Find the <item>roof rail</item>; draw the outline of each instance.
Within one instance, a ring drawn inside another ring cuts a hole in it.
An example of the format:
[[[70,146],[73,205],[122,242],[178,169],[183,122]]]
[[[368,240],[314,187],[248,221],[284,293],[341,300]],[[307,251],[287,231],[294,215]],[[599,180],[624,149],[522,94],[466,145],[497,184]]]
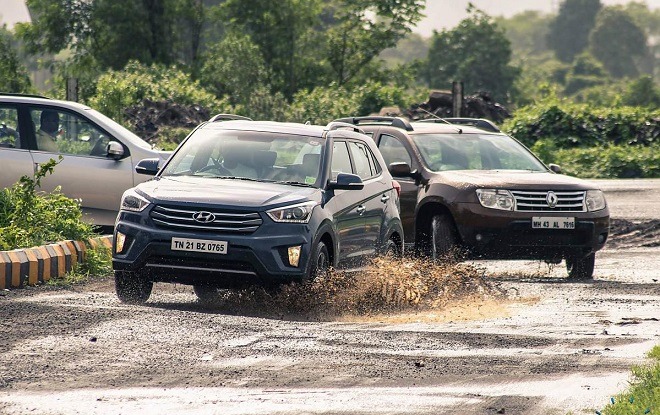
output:
[[[414,130],[410,122],[403,118],[399,117],[375,116],[364,116],[360,117],[349,117],[337,119],[332,122],[338,122],[347,123],[355,125],[376,124],[384,124],[403,129],[410,131]]]
[[[35,94],[12,93],[6,92],[1,92],[0,90],[0,95],[5,96],[27,97],[35,98],[50,99],[52,99],[51,98]]]
[[[495,132],[502,132],[494,123],[489,120],[481,118],[445,118],[445,120],[453,124],[467,125],[475,127],[486,131]]]
[[[233,114],[226,114],[222,113],[214,116],[208,122],[225,121],[232,120],[236,120],[253,121],[251,118]]]
[[[340,121],[333,121],[329,123],[328,123],[326,127],[325,128],[326,130],[331,131],[336,130],[342,128],[351,129],[352,131],[364,134],[364,131],[354,124]]]

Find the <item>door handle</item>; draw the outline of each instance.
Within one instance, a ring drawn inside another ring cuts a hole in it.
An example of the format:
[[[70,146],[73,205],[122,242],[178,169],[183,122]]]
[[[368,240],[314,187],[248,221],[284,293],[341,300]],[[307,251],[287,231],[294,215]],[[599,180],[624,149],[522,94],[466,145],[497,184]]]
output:
[[[359,205],[356,209],[359,215],[365,214],[363,213],[366,211],[366,207],[362,205]]]
[[[386,203],[390,198],[390,196],[386,194],[383,194],[380,200],[382,201],[380,202]]]

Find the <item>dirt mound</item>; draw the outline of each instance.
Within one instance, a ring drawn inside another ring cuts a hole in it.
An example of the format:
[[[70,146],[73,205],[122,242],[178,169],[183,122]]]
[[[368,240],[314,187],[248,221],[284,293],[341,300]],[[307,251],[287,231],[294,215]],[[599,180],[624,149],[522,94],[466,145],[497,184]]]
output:
[[[465,96],[463,106],[461,110],[461,116],[469,118],[485,118],[499,124],[511,116],[510,112],[501,104],[495,102],[489,94],[485,92],[478,92],[476,94]],[[436,116],[442,118],[453,117],[453,99],[451,91],[432,91],[427,102],[412,105],[409,109],[402,111],[402,115],[414,120],[433,118]]]
[[[660,246],[660,220],[638,221],[631,221],[623,219],[611,219],[610,228],[610,238],[608,241],[608,246],[619,248],[652,247],[656,247]]]
[[[355,273],[331,272],[327,276],[308,283],[287,285],[276,294],[269,295],[259,289],[247,292],[227,291],[218,305],[224,309],[259,314],[266,310],[269,315],[295,316],[313,320],[334,318],[349,315],[364,315],[439,310],[451,304],[459,303],[462,298],[487,298],[501,294],[498,287],[484,277],[484,272],[470,265],[464,264],[437,264],[418,259],[401,259],[377,258],[363,271]]]
[[[133,131],[142,138],[148,141],[153,141],[157,137],[159,132],[163,127],[178,128],[187,128],[191,129],[210,118],[210,114],[208,110],[198,105],[184,105],[169,101],[158,101],[144,100],[141,105],[130,107],[124,110],[124,114],[131,122]]]

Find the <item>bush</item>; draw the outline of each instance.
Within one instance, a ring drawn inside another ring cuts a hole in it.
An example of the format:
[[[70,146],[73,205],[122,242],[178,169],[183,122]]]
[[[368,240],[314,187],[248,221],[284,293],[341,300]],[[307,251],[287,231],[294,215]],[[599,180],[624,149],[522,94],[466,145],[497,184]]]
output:
[[[513,117],[505,122],[502,129],[515,137],[526,145],[531,146],[538,140],[543,138],[553,140],[557,148],[586,147],[629,144],[634,145],[647,145],[656,142],[660,139],[660,111],[637,107],[599,108],[581,104],[574,104],[554,99],[537,105],[524,107],[515,112]]]
[[[52,158],[50,161],[40,165],[34,177],[24,176],[13,187],[3,189],[0,193],[0,250],[6,250],[36,246],[62,240],[85,240],[93,235],[92,226],[81,221],[82,213],[79,202],[66,197],[60,193],[59,188],[50,193],[37,192],[41,179],[52,172],[57,163]]]
[[[205,90],[197,81],[193,81],[188,74],[174,66],[154,65],[146,66],[133,61],[128,63],[124,69],[120,71],[111,70],[100,76],[98,80],[95,95],[89,99],[89,105],[108,116],[117,120],[124,121],[125,117],[124,112],[126,108],[141,104],[146,99],[154,101],[170,100],[180,104],[189,105],[198,104],[214,112],[229,112],[230,105],[223,101],[218,100],[213,94]]]
[[[660,143],[655,143],[648,146],[606,145],[589,148],[580,148],[564,149],[558,148],[553,139],[540,139],[530,149],[547,164],[552,163],[559,164],[565,174],[585,178],[655,178],[660,177]]]

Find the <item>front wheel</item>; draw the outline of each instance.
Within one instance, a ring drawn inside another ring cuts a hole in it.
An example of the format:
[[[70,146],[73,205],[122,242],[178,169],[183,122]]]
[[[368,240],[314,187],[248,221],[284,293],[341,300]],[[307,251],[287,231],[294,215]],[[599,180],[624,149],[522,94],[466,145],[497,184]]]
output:
[[[148,280],[144,275],[138,272],[115,271],[115,288],[117,296],[121,302],[129,304],[144,304],[150,296],[153,286],[153,282]]]
[[[431,232],[430,257],[434,260],[444,260],[455,261],[458,259],[457,250],[458,246],[457,241],[457,237],[455,228],[449,216],[445,215],[436,215],[432,218],[431,227]]]
[[[593,275],[595,264],[595,253],[591,253],[585,257],[579,256],[570,256],[566,258],[566,263],[569,279],[576,280],[588,280],[593,279]]]
[[[308,276],[308,280],[313,280],[320,277],[326,277],[330,269],[330,260],[329,251],[325,243],[320,240],[312,252],[311,262],[309,267]]]

